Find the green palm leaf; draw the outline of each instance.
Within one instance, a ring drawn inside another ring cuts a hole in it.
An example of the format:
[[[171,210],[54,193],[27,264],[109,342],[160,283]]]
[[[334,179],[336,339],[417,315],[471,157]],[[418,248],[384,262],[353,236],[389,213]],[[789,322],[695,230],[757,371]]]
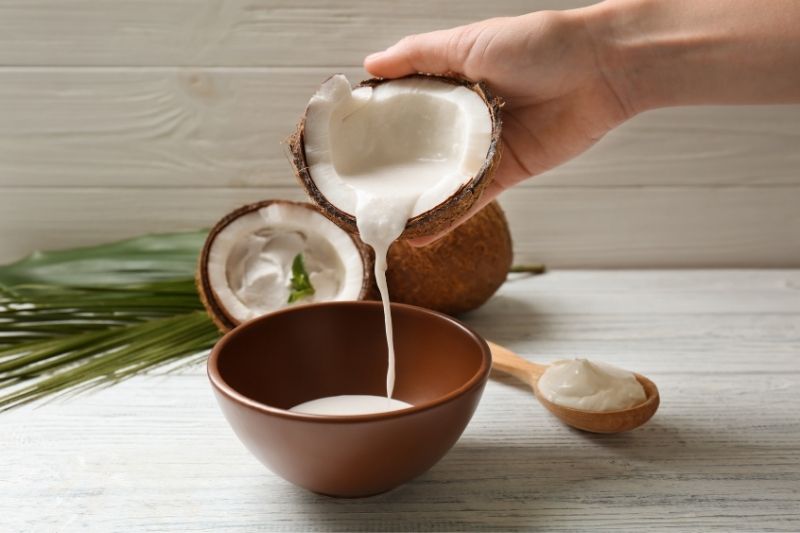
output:
[[[207,230],[142,236],[109,244],[58,251],[36,252],[18,262],[5,266],[0,266],[0,285],[11,287],[19,285],[42,284],[61,286],[78,286],[91,287],[141,284],[156,281],[193,277],[199,253],[207,235]]]
[[[195,288],[193,278],[198,254],[206,236],[205,231],[145,236],[105,245],[53,252],[37,252],[22,260],[0,268],[0,410],[58,394],[67,394],[113,383],[149,369],[182,360],[195,360],[191,356],[208,350],[220,335],[204,311]]]

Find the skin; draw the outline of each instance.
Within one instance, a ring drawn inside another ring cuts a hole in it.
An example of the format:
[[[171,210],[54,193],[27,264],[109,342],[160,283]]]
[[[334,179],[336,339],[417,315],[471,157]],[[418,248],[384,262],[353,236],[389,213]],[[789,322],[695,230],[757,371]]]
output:
[[[382,52],[368,56],[363,64],[372,75],[391,78],[418,72],[442,74],[453,73],[475,80],[483,80],[507,102],[503,110],[503,157],[492,184],[465,220],[509,187],[571,159],[591,147],[609,131],[637,114],[660,107],[702,104],[767,104],[800,102],[800,0],[608,0],[589,7],[565,11],[541,11],[517,17],[491,19],[456,28],[409,36]],[[414,240],[415,245],[427,244],[440,236]]]

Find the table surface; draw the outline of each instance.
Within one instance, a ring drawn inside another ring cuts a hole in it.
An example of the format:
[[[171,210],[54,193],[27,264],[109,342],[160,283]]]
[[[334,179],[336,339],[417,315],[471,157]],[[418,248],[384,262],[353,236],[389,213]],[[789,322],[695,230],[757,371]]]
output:
[[[800,530],[800,270],[764,271],[573,271],[510,280],[488,304],[464,319],[482,334],[539,362],[574,356],[602,359],[646,374],[659,384],[663,404],[650,424],[627,434],[603,437],[566,428],[540,408],[527,389],[510,379],[494,376],[473,419],[460,441],[440,463],[416,480],[387,494],[363,500],[337,500],[308,493],[271,474],[251,457],[229,429],[213,399],[202,367],[171,375],[141,377],[98,392],[34,408],[26,407],[0,415],[0,531],[176,531],[527,530],[665,529],[698,530]]]

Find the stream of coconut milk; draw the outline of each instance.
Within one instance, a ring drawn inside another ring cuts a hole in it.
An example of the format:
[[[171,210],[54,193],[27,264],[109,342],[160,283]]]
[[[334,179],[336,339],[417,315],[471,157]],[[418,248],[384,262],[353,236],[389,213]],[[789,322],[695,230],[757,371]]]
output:
[[[356,222],[362,241],[372,247],[375,255],[374,271],[383,306],[386,338],[388,353],[388,364],[386,382],[386,396],[356,395],[335,396],[317,399],[292,407],[291,411],[309,414],[332,415],[356,415],[392,411],[411,407],[411,404],[392,398],[395,381],[395,356],[391,310],[386,277],[388,248],[402,233],[420,194],[397,195],[395,191],[357,191]]]

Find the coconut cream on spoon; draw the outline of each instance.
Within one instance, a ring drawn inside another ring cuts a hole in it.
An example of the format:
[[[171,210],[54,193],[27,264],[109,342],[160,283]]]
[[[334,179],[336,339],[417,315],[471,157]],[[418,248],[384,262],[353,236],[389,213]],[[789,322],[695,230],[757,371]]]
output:
[[[539,391],[550,401],[559,405],[585,411],[604,412],[626,409],[643,403],[647,398],[643,387],[632,372],[614,366],[600,361],[592,361],[585,359],[574,359],[570,360],[560,360],[550,364],[537,383]]]
[[[386,258],[389,247],[403,232],[409,220],[442,204],[479,174],[490,153],[493,120],[486,103],[478,93],[464,86],[424,77],[402,79],[352,89],[345,76],[337,75],[325,82],[308,104],[303,131],[303,152],[308,167],[302,170],[313,178],[314,187],[335,207],[354,216],[361,239],[373,248],[375,255],[375,277],[383,305],[388,357],[386,384],[387,395],[382,402],[392,398],[395,378],[395,358],[390,303],[386,280]],[[341,396],[315,400],[316,414],[343,414]],[[365,410],[372,401],[360,396],[352,402],[363,402]],[[307,404],[294,407],[300,412]]]

